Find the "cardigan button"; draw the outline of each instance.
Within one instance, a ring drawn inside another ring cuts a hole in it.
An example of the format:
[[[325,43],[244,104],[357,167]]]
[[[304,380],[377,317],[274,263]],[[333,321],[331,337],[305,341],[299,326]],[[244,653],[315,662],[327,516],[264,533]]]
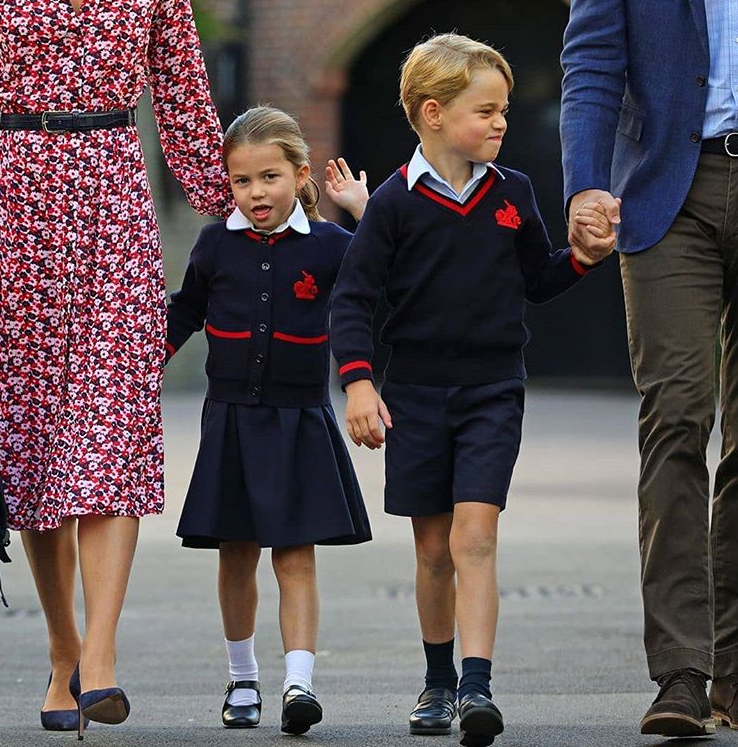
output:
[[[262,333],[266,333],[267,331],[267,325],[263,323],[259,325],[259,332]]]
[[[265,262],[261,265],[261,269],[264,271],[269,271],[271,267],[271,266],[269,263]]]
[[[270,297],[268,293],[267,294],[266,292],[261,294],[261,300],[262,302],[266,302],[268,301]]]
[[[259,353],[258,355],[257,353],[255,360],[257,364],[259,364],[263,363],[265,357],[263,354]]]
[[[698,143],[701,139],[700,133],[694,132],[690,135],[690,140],[694,143]]]
[[[250,392],[253,397],[258,397],[260,393],[260,389],[258,386],[254,386],[251,388],[251,392]]]
[[[698,76],[697,78],[697,82],[698,86],[703,87],[706,85],[706,78],[702,76]]]

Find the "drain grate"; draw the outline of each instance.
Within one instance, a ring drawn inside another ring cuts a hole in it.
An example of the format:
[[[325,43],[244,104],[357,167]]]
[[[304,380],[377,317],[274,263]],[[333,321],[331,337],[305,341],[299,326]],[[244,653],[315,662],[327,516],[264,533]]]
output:
[[[598,599],[604,597],[604,590],[598,584],[581,583],[579,584],[567,584],[553,585],[539,584],[511,587],[504,587],[500,589],[500,599],[513,600],[580,599]],[[415,591],[414,584],[387,584],[376,587],[374,595],[380,598],[398,601],[413,600]]]

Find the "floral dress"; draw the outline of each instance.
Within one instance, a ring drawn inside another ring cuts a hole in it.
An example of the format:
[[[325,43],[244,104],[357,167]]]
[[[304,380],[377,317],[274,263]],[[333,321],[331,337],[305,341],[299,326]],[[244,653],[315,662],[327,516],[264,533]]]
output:
[[[8,500],[11,529],[55,529],[65,517],[90,514],[136,516],[163,511],[163,448],[159,399],[165,344],[166,311],[160,239],[137,129],[133,126],[80,133],[0,130],[0,472]],[[105,111],[135,107],[145,85],[150,85],[162,147],[170,167],[198,212],[224,216],[231,210],[227,182],[219,159],[222,134],[211,99],[189,0],[84,0],[78,13],[67,0],[0,0],[0,111],[4,113],[40,113],[47,110]]]

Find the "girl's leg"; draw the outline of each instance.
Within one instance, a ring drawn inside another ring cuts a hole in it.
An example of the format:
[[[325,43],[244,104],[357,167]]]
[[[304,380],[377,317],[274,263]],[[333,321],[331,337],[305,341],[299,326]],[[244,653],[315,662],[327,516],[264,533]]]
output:
[[[258,681],[258,666],[254,653],[255,620],[258,602],[258,591],[256,575],[261,550],[256,542],[223,542],[220,546],[219,557],[218,590],[229,662],[229,679],[234,682],[245,681]],[[228,691],[227,704],[233,706],[249,706],[260,702],[260,695],[253,688],[238,688]],[[232,712],[223,716],[225,725],[234,725],[234,720],[246,719],[253,726],[253,713],[247,718],[242,714]]]
[[[45,532],[23,531],[21,535],[46,621],[49,639],[49,650],[52,672],[52,680],[42,710],[70,710],[76,707],[68,688],[69,679],[80,656],[81,639],[74,613],[75,579],[77,564],[76,519],[65,519],[59,529]]]
[[[122,517],[90,515],[78,518],[79,555],[85,603],[86,631],[82,646],[80,661],[81,692],[115,686],[116,630],[126,591],[138,537],[139,519],[135,517]]]
[[[471,689],[488,695],[489,665],[494,647],[499,605],[496,564],[497,540],[497,529],[500,510],[496,505],[474,502],[462,502],[455,505],[449,543],[458,576],[456,615],[459,631],[463,667],[459,696],[466,694],[466,686],[471,684]]]
[[[219,549],[218,591],[225,637],[228,641],[240,641],[250,638],[254,635],[256,614],[258,602],[258,591],[256,573],[260,556],[260,546],[253,542],[223,542]]]
[[[272,552],[272,562],[280,591],[280,600],[279,613],[281,633],[285,652],[300,650],[308,651],[314,654],[316,647],[319,609],[316,574],[314,545],[306,545],[286,548],[274,548]]]
[[[280,625],[285,653],[286,674],[284,688],[281,730],[286,733],[301,734],[322,720],[322,709],[312,692],[312,677],[316,645],[318,621],[318,601],[314,545],[306,545],[288,548],[273,548],[272,561],[280,590]]]

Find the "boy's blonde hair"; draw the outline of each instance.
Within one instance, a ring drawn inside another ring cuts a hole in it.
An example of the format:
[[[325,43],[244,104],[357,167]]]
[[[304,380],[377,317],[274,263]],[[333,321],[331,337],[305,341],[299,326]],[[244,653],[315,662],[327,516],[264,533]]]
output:
[[[274,144],[282,148],[286,158],[297,169],[309,164],[309,148],[296,119],[283,111],[267,105],[261,105],[248,110],[236,118],[226,130],[223,145],[223,160],[226,170],[228,157],[235,148],[243,144]],[[318,209],[320,191],[314,179],[311,177],[297,194],[308,218],[315,221],[323,221]]]
[[[496,69],[503,75],[511,92],[514,85],[512,70],[502,54],[488,45],[455,33],[438,34],[415,46],[402,64],[400,86],[401,101],[408,120],[415,131],[419,131],[422,104],[429,99],[434,99],[445,105],[461,93],[470,84],[472,73],[481,68]]]

